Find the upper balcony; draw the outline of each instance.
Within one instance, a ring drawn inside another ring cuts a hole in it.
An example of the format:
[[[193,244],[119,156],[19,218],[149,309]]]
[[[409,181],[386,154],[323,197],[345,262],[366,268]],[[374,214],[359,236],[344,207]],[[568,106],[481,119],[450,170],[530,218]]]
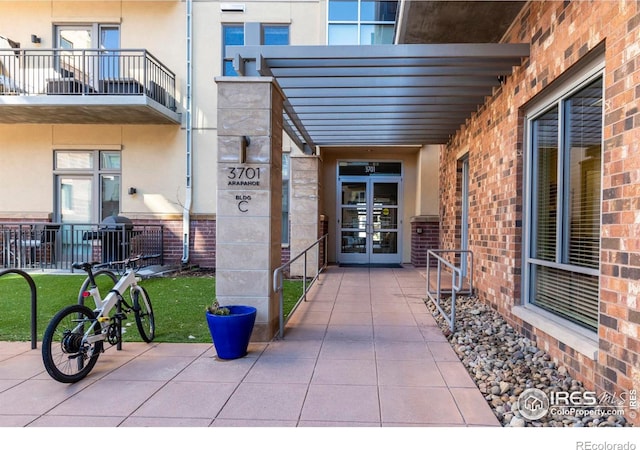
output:
[[[175,74],[145,49],[122,49],[114,50],[92,49],[17,49],[0,49],[0,123],[81,124],[181,124],[181,116],[176,110],[175,89]]]

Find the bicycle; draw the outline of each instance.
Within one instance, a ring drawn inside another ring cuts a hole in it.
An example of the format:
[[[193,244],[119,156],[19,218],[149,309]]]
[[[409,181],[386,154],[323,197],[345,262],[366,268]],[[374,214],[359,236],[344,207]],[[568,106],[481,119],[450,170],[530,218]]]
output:
[[[73,263],[72,268],[87,271],[88,279],[83,286],[88,288],[81,293],[83,300],[92,297],[96,306],[93,310],[81,302],[63,308],[51,320],[44,333],[42,347],[42,355],[45,368],[51,377],[60,382],[67,383],[74,383],[86,377],[94,367],[100,354],[105,351],[104,340],[112,346],[116,345],[120,348],[122,341],[122,321],[127,319],[126,314],[133,312],[138,330],[142,339],[149,344],[155,337],[155,322],[151,302],[147,291],[139,285],[138,268],[135,263],[145,257],[138,256],[111,263],[125,270],[116,283],[103,299],[95,279],[97,275],[105,272],[100,270],[94,272],[94,268],[103,267],[95,263]],[[133,305],[128,304],[123,295],[128,288]]]

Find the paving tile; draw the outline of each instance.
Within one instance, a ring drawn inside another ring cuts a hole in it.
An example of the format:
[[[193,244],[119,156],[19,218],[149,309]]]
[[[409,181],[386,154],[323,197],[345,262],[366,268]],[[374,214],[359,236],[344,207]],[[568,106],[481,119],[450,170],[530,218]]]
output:
[[[317,358],[322,344],[322,340],[291,340],[286,337],[282,340],[277,340],[270,342],[264,351],[262,356],[267,356],[271,357],[276,356],[295,358]]]
[[[372,309],[372,304],[367,301],[351,301],[347,302],[337,302],[333,308],[333,312],[336,313],[363,312],[370,313]]]
[[[469,425],[492,426],[501,426],[498,420],[478,389],[474,388],[454,388],[450,389],[457,405],[462,414],[465,423]]]
[[[114,370],[103,378],[107,380],[137,380],[160,381],[170,380],[189,365],[193,361],[193,357],[178,357],[174,356],[150,357],[145,354],[137,358]]]
[[[433,356],[436,361],[447,361],[460,362],[459,358],[448,342],[428,342],[427,344]]]
[[[373,341],[350,341],[326,340],[322,345],[318,359],[320,360],[327,359],[351,359],[355,360],[368,359],[375,359],[375,351]]]
[[[80,416],[84,415],[127,416],[131,414],[162,386],[164,382],[151,381],[108,380],[98,380],[72,397],[64,401],[47,413],[54,415],[71,415]]]
[[[410,309],[406,302],[397,302],[377,301],[372,299],[371,307],[374,314],[377,313],[409,313]]]
[[[7,359],[0,361],[0,379],[29,379],[45,371],[41,354],[33,352],[19,354]]]
[[[296,427],[298,423],[294,420],[265,420],[255,419],[251,420],[239,419],[223,419],[219,418],[214,420],[212,427]]]
[[[216,419],[233,419],[252,420],[256,419],[269,420],[287,420],[294,421],[298,420],[308,386],[301,384],[275,384],[253,383],[242,383],[231,396]]]
[[[197,357],[203,354],[212,348],[212,344],[192,343],[194,344],[170,343],[161,343],[145,352],[144,356],[156,356],[161,357],[166,356]]]
[[[0,393],[0,415],[40,415],[45,413],[56,406],[79,392],[88,385],[88,381],[78,384],[62,384],[50,378],[43,380],[27,380],[20,384],[12,388]]]
[[[184,382],[170,382],[163,386],[133,412],[132,416],[152,418],[164,417],[181,418],[206,418],[211,422],[221,409],[238,384],[234,383]]]
[[[298,427],[327,427],[332,428],[341,427],[345,428],[360,427],[380,427],[380,422],[362,422],[346,421],[342,422],[330,421],[321,421],[305,420],[301,420],[298,425]]]
[[[442,331],[439,327],[435,326],[424,326],[420,325],[419,329],[424,338],[425,341],[430,342],[443,342],[448,344],[447,338],[444,335]]]
[[[290,383],[301,383],[306,385],[310,382],[316,362],[313,358],[291,358],[279,356],[268,356],[264,355],[255,362],[243,381],[247,383]]]
[[[309,388],[300,417],[300,421],[370,422],[379,423],[380,417],[378,394],[378,388],[374,386],[360,386],[328,385],[311,384]]]
[[[436,361],[439,370],[449,387],[463,387],[476,388],[477,386],[465,368],[460,362],[448,361]]]
[[[412,327],[416,327],[416,322],[414,317],[412,313],[408,312],[373,312],[373,322],[375,326],[384,325],[393,326]]]
[[[376,342],[424,342],[424,338],[417,326],[401,326],[379,325],[374,325],[375,339]]]
[[[292,324],[285,327],[284,335],[286,340],[322,340],[326,332],[326,325]]]
[[[127,416],[120,417],[94,416],[83,416],[47,415],[43,415],[32,422],[27,426],[32,427],[108,427],[108,428],[120,426]]]
[[[329,322],[329,326],[336,325],[372,325],[372,314],[369,312],[336,312],[334,311],[331,315]]]
[[[414,386],[432,386],[442,387],[446,386],[445,380],[434,360],[378,360],[377,363],[379,383],[380,386],[403,386],[407,387]]]
[[[165,428],[178,427],[208,427],[212,421],[211,419],[178,418],[138,417],[128,417],[118,426],[125,427],[161,427]]]
[[[39,415],[0,415],[0,427],[24,427],[28,426],[36,420],[38,419]],[[3,431],[3,438],[7,439],[5,434]]]
[[[354,359],[338,360],[340,359],[323,359],[318,361],[313,374],[312,384],[324,384],[328,385],[332,384],[343,385],[366,385],[377,386],[377,378],[376,365],[374,360]]]
[[[434,360],[433,356],[427,345],[424,341],[401,342],[395,341],[375,341],[376,360]]]
[[[459,411],[452,395],[447,388],[437,387],[408,387],[380,386],[380,399],[382,419],[382,424],[392,424],[396,423],[403,424],[448,424],[465,423]]]
[[[373,340],[373,325],[329,325],[327,329],[326,340],[339,340],[343,341],[350,340]]]
[[[288,324],[299,324],[322,325],[327,323],[331,315],[331,310],[326,311],[296,310],[288,321]]]
[[[210,382],[213,383],[225,382],[238,383],[244,378],[250,369],[257,360],[256,358],[240,358],[232,360],[221,360],[211,356],[203,356],[195,360],[174,377],[174,381]]]

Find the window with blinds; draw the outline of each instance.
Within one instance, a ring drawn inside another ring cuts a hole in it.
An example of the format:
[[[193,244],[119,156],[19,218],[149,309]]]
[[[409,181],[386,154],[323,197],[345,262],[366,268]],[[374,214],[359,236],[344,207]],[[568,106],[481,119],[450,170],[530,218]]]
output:
[[[529,263],[531,288],[530,302],[542,308],[591,330],[597,331],[599,290],[599,261],[602,147],[602,76],[580,90],[557,101],[544,112],[531,120],[531,212],[530,217],[531,239]]]

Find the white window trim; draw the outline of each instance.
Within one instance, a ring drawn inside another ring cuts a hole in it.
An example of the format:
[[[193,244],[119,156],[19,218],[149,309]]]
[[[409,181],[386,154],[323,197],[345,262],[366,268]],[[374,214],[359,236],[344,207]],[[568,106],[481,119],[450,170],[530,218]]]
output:
[[[525,133],[523,213],[522,286],[522,296],[520,305],[515,305],[511,311],[514,315],[535,328],[545,333],[592,360],[596,360],[598,351],[598,334],[530,303],[531,281],[530,272],[532,263],[535,259],[530,257],[531,251],[531,218],[529,213],[532,199],[532,179],[531,166],[532,162],[531,135],[531,121],[542,114],[546,110],[578,91],[599,77],[603,78],[603,90],[605,85],[605,61],[604,48],[601,53],[592,58],[555,86],[537,96],[525,106]],[[600,270],[581,268],[570,266],[578,272],[599,275]],[[564,265],[552,264],[560,266],[564,269]]]

